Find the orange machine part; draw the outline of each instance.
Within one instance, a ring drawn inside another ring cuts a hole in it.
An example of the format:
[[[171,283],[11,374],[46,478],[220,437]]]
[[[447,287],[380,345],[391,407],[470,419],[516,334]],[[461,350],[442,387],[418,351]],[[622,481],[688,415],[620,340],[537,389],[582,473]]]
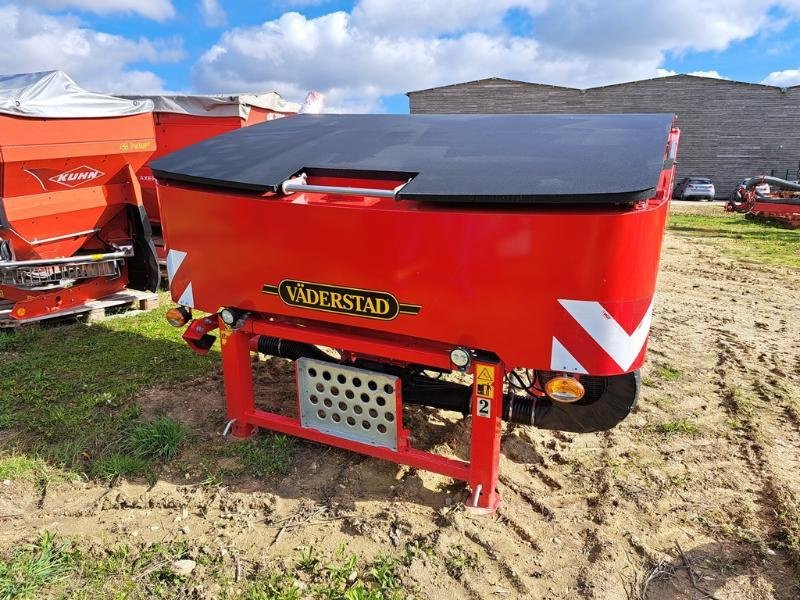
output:
[[[131,217],[143,214],[141,192],[135,174],[147,161],[155,150],[155,138],[151,114],[142,114],[102,118],[51,119],[0,115],[0,239],[15,261],[54,259],[110,250],[117,243],[131,243],[134,228]],[[48,294],[0,285],[0,297],[18,298],[22,295],[29,301]],[[128,285],[127,269],[123,269],[122,276],[115,279],[115,285],[89,286],[85,289],[101,290],[107,295]],[[50,314],[55,307],[47,305],[35,314]],[[26,317],[38,316],[26,310]],[[91,293],[82,300],[93,299]]]

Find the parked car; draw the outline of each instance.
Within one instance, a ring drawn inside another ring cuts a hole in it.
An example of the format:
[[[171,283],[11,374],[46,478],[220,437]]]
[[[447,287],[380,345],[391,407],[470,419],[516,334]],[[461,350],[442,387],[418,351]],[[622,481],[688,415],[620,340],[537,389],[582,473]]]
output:
[[[740,189],[746,185],[751,178],[747,178],[740,181],[731,193],[728,200],[735,201],[740,201]],[[755,187],[757,194],[762,195],[767,195],[770,193],[771,189],[768,183],[764,182],[764,183],[759,184]]]
[[[713,200],[715,196],[715,188],[710,179],[698,177],[685,177],[675,187],[673,193],[673,198],[684,200],[693,199]]]

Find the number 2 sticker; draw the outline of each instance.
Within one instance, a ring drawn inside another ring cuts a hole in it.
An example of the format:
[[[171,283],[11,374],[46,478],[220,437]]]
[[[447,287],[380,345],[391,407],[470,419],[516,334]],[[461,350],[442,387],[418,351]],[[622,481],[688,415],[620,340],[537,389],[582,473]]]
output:
[[[491,411],[491,400],[487,398],[478,398],[477,415],[481,417],[490,417]]]

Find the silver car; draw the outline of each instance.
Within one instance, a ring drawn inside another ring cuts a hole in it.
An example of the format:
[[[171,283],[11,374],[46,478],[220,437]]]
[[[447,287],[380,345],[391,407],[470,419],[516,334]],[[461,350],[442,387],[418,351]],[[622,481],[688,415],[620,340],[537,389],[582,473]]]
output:
[[[713,200],[715,196],[715,188],[710,179],[697,177],[685,177],[674,187],[673,198],[684,200],[692,199]]]

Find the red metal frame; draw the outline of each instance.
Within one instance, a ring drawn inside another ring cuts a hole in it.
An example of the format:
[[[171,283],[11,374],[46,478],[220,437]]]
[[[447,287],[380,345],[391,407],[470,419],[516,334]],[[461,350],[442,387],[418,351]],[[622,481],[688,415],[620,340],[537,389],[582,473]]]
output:
[[[247,439],[258,427],[430,471],[467,482],[474,493],[469,505],[483,512],[494,512],[501,502],[497,490],[499,466],[504,366],[499,360],[478,360],[470,367],[474,380],[470,462],[453,459],[412,447],[409,441],[409,433],[402,425],[402,399],[398,394],[398,451],[345,439],[302,426],[300,420],[255,408],[251,356],[253,335],[291,335],[285,339],[304,341],[309,333],[320,344],[320,338],[314,330],[307,331],[261,320],[247,319],[241,327],[233,329],[221,322],[211,323],[213,316],[192,321],[185,335],[194,338],[206,334],[219,326],[227,411],[227,418],[232,421],[232,436]],[[431,356],[436,356],[435,364],[450,364],[449,356],[443,349],[425,348],[415,349],[373,338],[369,335],[338,335],[322,333],[327,342],[338,348],[347,348],[352,354],[390,360],[396,352],[414,362],[430,362]],[[492,372],[490,391],[485,388],[479,389],[478,373],[486,369]],[[491,410],[485,414],[477,414],[483,404],[478,400],[488,401]],[[377,348],[390,353],[381,357],[371,354]]]

